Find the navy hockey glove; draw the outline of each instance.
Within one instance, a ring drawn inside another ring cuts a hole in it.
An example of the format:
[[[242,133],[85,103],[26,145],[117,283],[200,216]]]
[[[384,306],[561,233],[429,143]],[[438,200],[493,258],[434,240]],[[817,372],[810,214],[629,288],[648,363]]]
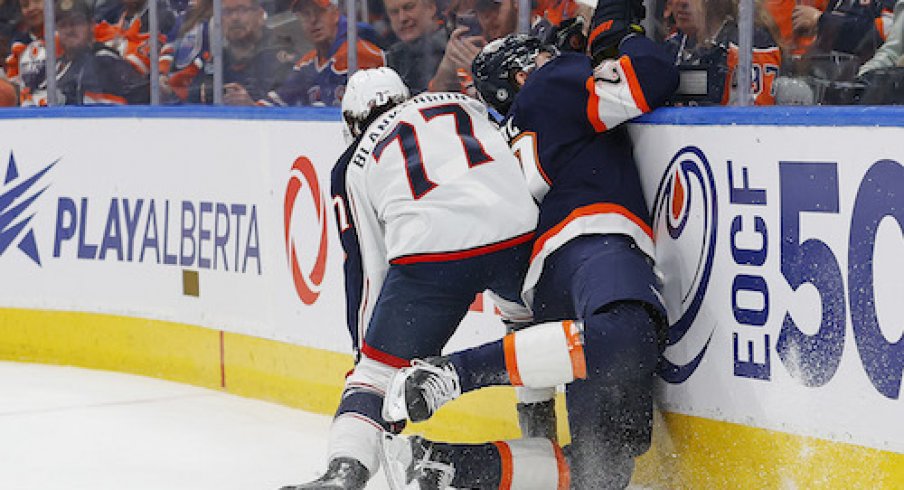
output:
[[[595,65],[603,59],[617,58],[620,42],[627,36],[633,34],[643,34],[644,30],[640,23],[645,17],[645,8],[642,0],[599,0],[592,17],[590,33],[588,37],[589,50]]]
[[[581,16],[568,19],[562,20],[559,25],[552,27],[548,32],[544,38],[544,43],[554,45],[561,51],[585,52],[587,39],[584,33],[585,21]]]

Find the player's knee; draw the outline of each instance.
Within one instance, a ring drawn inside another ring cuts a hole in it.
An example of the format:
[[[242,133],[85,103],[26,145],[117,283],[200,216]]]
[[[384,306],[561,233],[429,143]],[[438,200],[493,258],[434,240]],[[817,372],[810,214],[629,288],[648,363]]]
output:
[[[584,320],[584,343],[589,377],[603,377],[605,382],[617,382],[621,379],[629,377],[653,375],[660,351],[659,321],[643,302],[633,301],[612,303],[600,308],[597,312]]]
[[[391,378],[399,369],[364,355],[347,378],[345,385],[346,390],[351,388],[360,389],[371,389],[380,393],[385,392]]]

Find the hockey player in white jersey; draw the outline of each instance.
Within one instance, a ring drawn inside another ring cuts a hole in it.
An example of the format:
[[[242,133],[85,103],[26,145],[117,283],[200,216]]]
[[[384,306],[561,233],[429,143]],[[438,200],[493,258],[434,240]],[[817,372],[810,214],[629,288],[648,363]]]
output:
[[[505,318],[520,322],[530,312],[520,303],[520,288],[528,261],[538,212],[522,176],[519,164],[480,102],[458,93],[427,93],[411,98],[401,79],[389,68],[359,71],[350,78],[341,108],[352,142],[332,171],[332,189],[344,251],[348,325],[356,354],[356,366],[348,378],[330,431],[327,473],[315,481],[285,489],[361,489],[378,469],[381,433],[400,431],[381,417],[384,392],[391,376],[411,359],[437,356],[464,316],[477,293],[490,289]]]

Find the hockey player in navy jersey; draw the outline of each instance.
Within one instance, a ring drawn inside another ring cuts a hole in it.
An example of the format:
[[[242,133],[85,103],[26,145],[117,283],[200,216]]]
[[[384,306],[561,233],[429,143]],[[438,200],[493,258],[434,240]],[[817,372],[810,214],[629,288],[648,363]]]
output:
[[[388,419],[423,420],[458,394],[496,383],[538,388],[565,384],[571,442],[562,455],[554,443],[537,439],[470,445],[439,443],[416,437],[383,436],[389,478],[399,486],[415,481],[423,488],[436,488],[437,472],[452,475],[451,487],[462,488],[575,489],[625,488],[633,475],[634,459],[649,448],[651,438],[653,381],[665,328],[665,316],[653,267],[654,245],[650,217],[642,193],[629,135],[622,123],[662,105],[677,87],[678,75],[663,47],[644,37],[638,23],[644,14],[640,0],[600,0],[592,18],[588,53],[561,52],[525,35],[514,35],[489,43],[473,63],[474,80],[482,97],[505,115],[503,129],[522,164],[530,189],[540,205],[540,219],[523,293],[538,323],[495,342],[439,358],[416,361],[393,378],[383,410]]]
[[[398,430],[381,417],[383,394],[392,375],[412,359],[438,355],[467,312],[476,295],[488,289],[494,293],[505,318],[522,321],[528,312],[520,300],[520,289],[537,220],[537,209],[521,176],[519,165],[496,126],[490,123],[485,106],[471,97],[452,93],[425,93],[409,99],[409,92],[397,74],[387,67],[359,71],[350,78],[341,109],[353,141],[332,170],[332,193],[346,259],[344,264],[348,324],[358,361],[348,378],[329,436],[329,468],[319,480],[288,489],[361,489],[379,467],[380,436],[384,430]]]

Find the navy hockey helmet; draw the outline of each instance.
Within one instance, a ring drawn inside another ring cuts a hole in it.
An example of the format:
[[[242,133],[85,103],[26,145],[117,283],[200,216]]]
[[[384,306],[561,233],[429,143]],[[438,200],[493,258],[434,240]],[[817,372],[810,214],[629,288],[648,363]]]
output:
[[[506,114],[519,88],[514,76],[520,71],[528,72],[535,67],[536,59],[541,52],[545,52],[557,55],[558,51],[554,46],[545,44],[538,38],[525,34],[512,34],[492,41],[486,45],[476,57],[472,64],[472,71],[476,88],[484,102],[490,105],[502,114]]]

